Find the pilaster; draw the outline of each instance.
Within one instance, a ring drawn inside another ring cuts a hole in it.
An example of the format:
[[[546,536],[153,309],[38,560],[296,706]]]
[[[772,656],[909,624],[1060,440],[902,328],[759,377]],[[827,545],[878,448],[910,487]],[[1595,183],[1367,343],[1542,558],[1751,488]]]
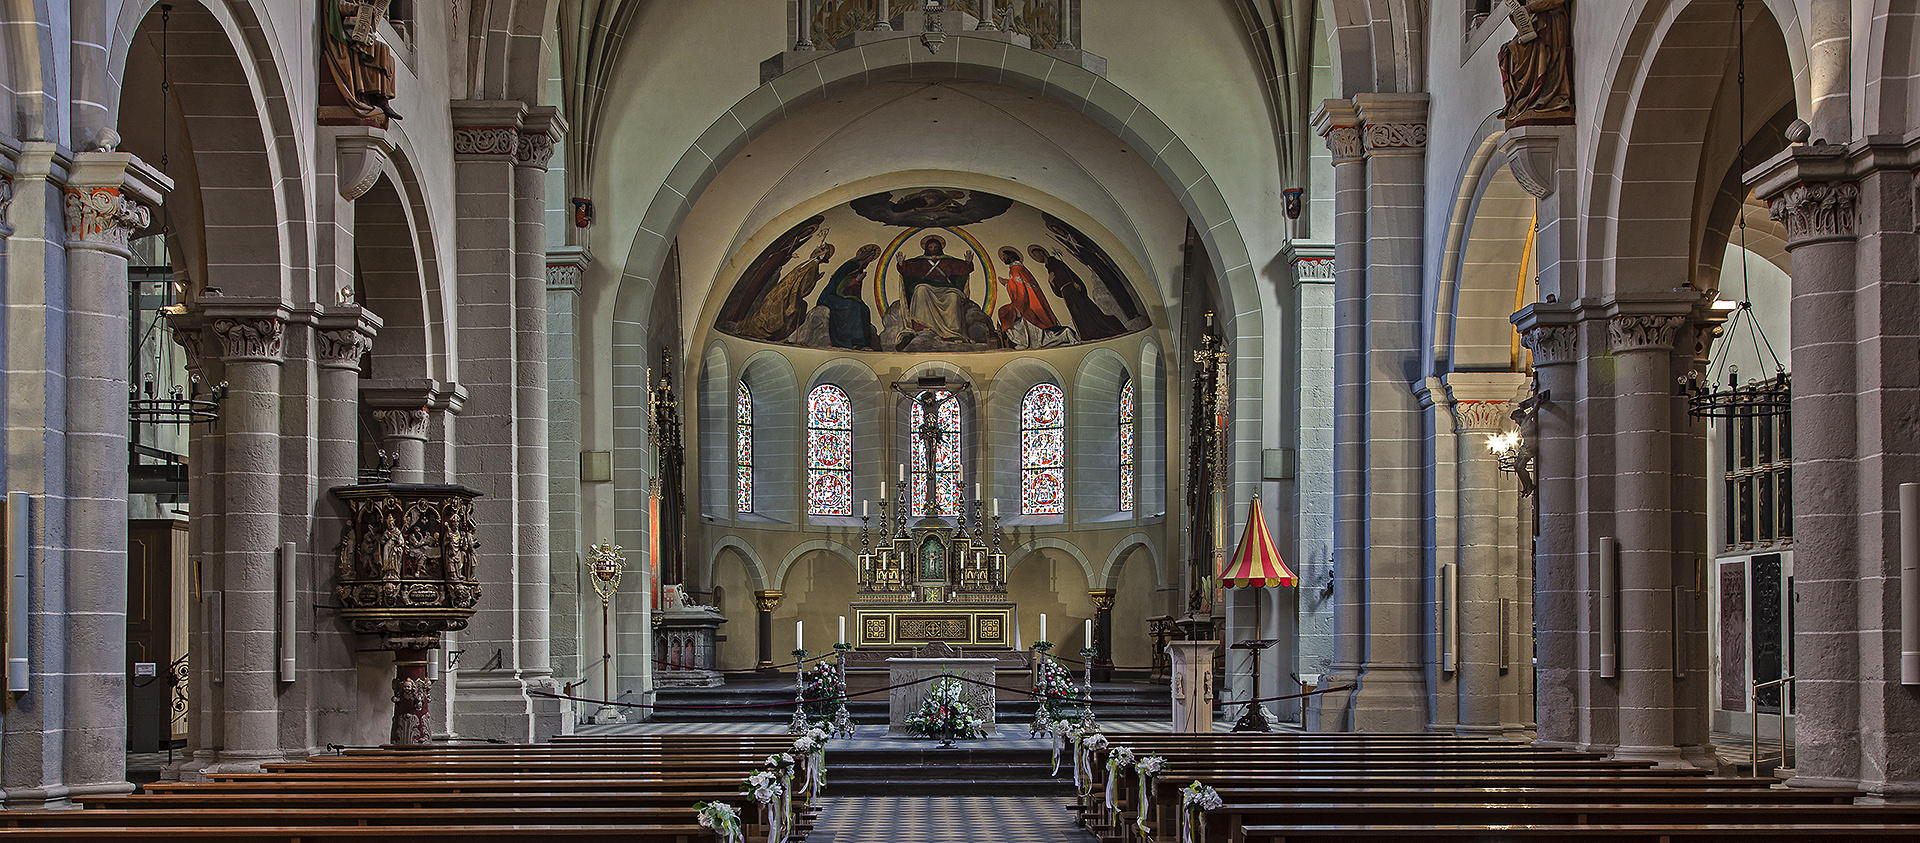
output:
[[[1531,351],[1537,380],[1535,419],[1537,425],[1536,494],[1539,516],[1533,556],[1533,624],[1535,631],[1535,707],[1539,743],[1572,748],[1583,742],[1582,716],[1584,677],[1591,668],[1585,636],[1591,624],[1587,615],[1588,584],[1576,520],[1577,488],[1575,397],[1578,383],[1578,334],[1573,307],[1562,304],[1536,303],[1520,310],[1513,318],[1524,346]]]

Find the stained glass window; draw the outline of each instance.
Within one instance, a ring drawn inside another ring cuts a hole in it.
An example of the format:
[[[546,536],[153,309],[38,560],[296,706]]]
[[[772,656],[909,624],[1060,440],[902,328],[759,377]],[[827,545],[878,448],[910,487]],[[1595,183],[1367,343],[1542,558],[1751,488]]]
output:
[[[753,482],[752,459],[753,434],[752,427],[752,398],[750,389],[743,380],[738,383],[736,393],[736,509],[741,512],[753,512]]]
[[[851,515],[853,448],[850,399],[843,390],[833,384],[821,384],[813,389],[808,395],[807,450],[807,475],[808,513],[815,515]]]
[[[1057,385],[1042,383],[1029,390],[1022,404],[1022,513],[1027,514],[1064,514],[1064,394]]]
[[[1129,377],[1123,383],[1120,391],[1118,419],[1119,500],[1118,509],[1124,512],[1133,511],[1135,504],[1135,443],[1136,415],[1133,383]]]
[[[934,451],[934,496],[937,516],[957,516],[960,509],[960,458],[961,413],[957,396],[950,392],[941,392],[935,422],[938,437]],[[927,487],[926,441],[921,432],[925,409],[920,401],[914,401],[910,415],[910,436],[912,447],[910,513],[916,516],[925,515]]]

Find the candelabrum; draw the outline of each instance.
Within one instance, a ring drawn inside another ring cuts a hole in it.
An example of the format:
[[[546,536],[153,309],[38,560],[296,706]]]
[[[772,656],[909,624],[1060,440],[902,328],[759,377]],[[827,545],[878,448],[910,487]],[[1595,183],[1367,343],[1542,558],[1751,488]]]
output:
[[[591,574],[590,583],[602,601],[603,613],[602,700],[612,701],[614,680],[612,675],[610,599],[617,590],[623,574],[625,559],[620,546],[605,541],[590,549],[588,566]],[[624,712],[607,701],[588,721],[598,724],[626,723]]]
[[[1092,709],[1093,691],[1092,678],[1094,663],[1099,651],[1093,647],[1089,646],[1083,648],[1080,652],[1083,658],[1083,682],[1081,692],[1082,705],[1079,719],[1084,723],[1091,724],[1095,722],[1094,715]]]

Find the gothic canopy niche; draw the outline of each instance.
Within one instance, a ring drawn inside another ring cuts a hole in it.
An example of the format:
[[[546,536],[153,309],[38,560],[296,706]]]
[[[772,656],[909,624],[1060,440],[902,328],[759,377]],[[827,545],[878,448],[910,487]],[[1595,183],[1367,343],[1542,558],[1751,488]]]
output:
[[[717,317],[718,330],[749,340],[809,347],[894,352],[949,352],[1047,348],[1107,340],[1151,327],[1132,284],[1106,250],[1073,225],[1029,205],[983,191],[946,187],[918,187],[868,195],[813,214],[778,237],[746,266]]]

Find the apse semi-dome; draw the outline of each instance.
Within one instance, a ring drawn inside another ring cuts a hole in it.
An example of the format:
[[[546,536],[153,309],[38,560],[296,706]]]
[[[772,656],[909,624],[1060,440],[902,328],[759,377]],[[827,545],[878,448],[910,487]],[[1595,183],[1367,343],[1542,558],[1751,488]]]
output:
[[[926,185],[867,195],[813,214],[780,235],[751,260],[729,263],[746,266],[717,317],[716,329],[744,339],[814,348],[896,352],[953,352],[1048,348],[1106,340],[1146,329],[1152,324],[1131,282],[1105,248],[1075,226],[1037,208],[986,191]]]

